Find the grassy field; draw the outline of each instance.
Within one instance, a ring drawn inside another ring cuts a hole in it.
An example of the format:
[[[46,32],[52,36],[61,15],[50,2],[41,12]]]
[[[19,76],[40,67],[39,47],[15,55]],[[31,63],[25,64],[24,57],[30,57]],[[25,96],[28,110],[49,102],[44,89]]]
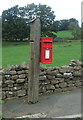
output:
[[[75,37],[72,35],[72,31],[68,30],[66,31],[58,31],[56,34],[56,35],[65,39],[73,39]]]
[[[79,42],[56,42],[58,43],[53,43],[53,63],[51,64],[43,64],[41,65],[50,66],[57,66],[68,65],[70,62],[70,60],[74,59],[78,60],[76,59],[81,59],[81,43]],[[24,61],[28,63],[29,63],[29,47],[30,49],[29,43],[17,43],[13,42],[15,43],[3,43],[2,54],[2,64],[3,68],[5,68],[9,65],[13,65],[20,64]]]

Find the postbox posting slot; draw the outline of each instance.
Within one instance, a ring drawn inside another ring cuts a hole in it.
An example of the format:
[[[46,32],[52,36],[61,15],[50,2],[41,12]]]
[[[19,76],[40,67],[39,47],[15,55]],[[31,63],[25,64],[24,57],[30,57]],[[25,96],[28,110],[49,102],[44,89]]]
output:
[[[52,44],[52,42],[44,42],[42,43],[47,43]]]
[[[52,47],[52,42],[43,42],[42,45],[42,47],[48,47],[46,48]]]

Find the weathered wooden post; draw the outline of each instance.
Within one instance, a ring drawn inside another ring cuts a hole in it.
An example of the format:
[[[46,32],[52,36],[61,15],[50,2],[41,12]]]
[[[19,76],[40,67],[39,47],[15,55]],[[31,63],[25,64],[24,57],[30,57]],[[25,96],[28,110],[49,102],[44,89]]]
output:
[[[36,103],[38,100],[39,84],[39,79],[40,65],[40,59],[39,61],[40,57],[40,34],[41,30],[40,19],[36,18],[38,19],[35,19],[31,21],[30,22],[30,42],[31,40],[30,45],[30,60],[29,69],[29,73],[28,88],[28,103]]]

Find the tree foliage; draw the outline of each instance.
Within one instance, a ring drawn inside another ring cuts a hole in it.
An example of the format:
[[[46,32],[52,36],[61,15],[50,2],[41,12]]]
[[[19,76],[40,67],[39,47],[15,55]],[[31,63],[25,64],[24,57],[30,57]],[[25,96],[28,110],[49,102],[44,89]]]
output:
[[[41,22],[41,27],[42,35],[45,34],[47,34],[48,28],[50,31],[52,27],[51,27],[53,24],[55,18],[54,11],[51,10],[51,6],[50,8],[49,6],[40,4],[36,5],[33,3],[31,4],[30,4],[26,6],[23,8],[21,8],[23,15],[22,13],[23,17],[25,17],[27,21],[29,21],[34,18],[39,18]]]
[[[16,39],[21,40],[22,40],[22,39],[27,37],[27,25],[24,18],[23,19],[20,15],[18,6],[15,6],[7,10],[3,11],[2,16],[2,32],[3,34],[2,35],[3,39],[10,40],[18,40]]]
[[[54,21],[55,18],[54,11],[51,10],[51,7],[50,7],[46,5],[41,5],[43,4],[36,5],[33,3],[31,4],[30,4],[24,7],[23,12],[24,10],[24,15],[27,19],[28,20],[32,19],[33,17],[40,18],[41,22],[42,27],[43,26],[46,26],[51,25]]]
[[[29,21],[33,19],[34,18],[39,18],[41,21],[41,27],[42,35],[40,36],[56,37],[56,35],[52,33],[63,30],[70,30],[74,31],[71,33],[73,34],[75,39],[78,39],[80,35],[80,29],[78,23],[79,22],[75,19],[74,18],[68,19],[59,20],[55,21],[55,18],[54,11],[52,11],[51,7],[48,7],[50,6],[40,4],[36,5],[33,3],[31,4],[29,4],[23,7],[19,7],[18,5],[15,6],[10,8],[10,9],[3,11],[2,16],[2,34],[3,40],[19,40],[21,41],[26,38],[29,37],[29,29],[30,29],[29,25]]]
[[[42,32],[46,32],[48,27],[49,26],[53,24],[55,16],[54,13],[49,6],[38,4],[40,5],[36,5],[33,3],[31,4],[30,4],[24,7],[18,7],[18,5],[15,6],[7,10],[3,11],[2,16],[2,20],[3,30],[2,28],[3,35],[3,39],[10,40],[22,40],[27,37],[29,37],[29,21],[35,17],[38,18],[40,18],[41,22],[42,30]]]
[[[81,29],[80,28],[77,20],[72,18],[73,19],[68,20],[70,21],[69,27],[68,25],[69,30],[72,30],[72,35],[73,33],[74,39],[78,40],[76,39],[81,39]]]
[[[82,22],[81,29],[81,40],[83,40],[83,24]]]

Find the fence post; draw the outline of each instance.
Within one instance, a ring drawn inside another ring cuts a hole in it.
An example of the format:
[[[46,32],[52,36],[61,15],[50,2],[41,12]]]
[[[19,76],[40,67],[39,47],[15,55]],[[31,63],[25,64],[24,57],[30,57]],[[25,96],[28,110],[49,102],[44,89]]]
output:
[[[39,87],[39,79],[40,65],[40,60],[39,62],[40,56],[40,34],[41,30],[40,19],[37,18],[37,19],[31,21],[30,24],[30,42],[31,40],[30,45],[30,59],[29,68],[29,72],[28,87],[28,103],[36,103],[38,101]]]

